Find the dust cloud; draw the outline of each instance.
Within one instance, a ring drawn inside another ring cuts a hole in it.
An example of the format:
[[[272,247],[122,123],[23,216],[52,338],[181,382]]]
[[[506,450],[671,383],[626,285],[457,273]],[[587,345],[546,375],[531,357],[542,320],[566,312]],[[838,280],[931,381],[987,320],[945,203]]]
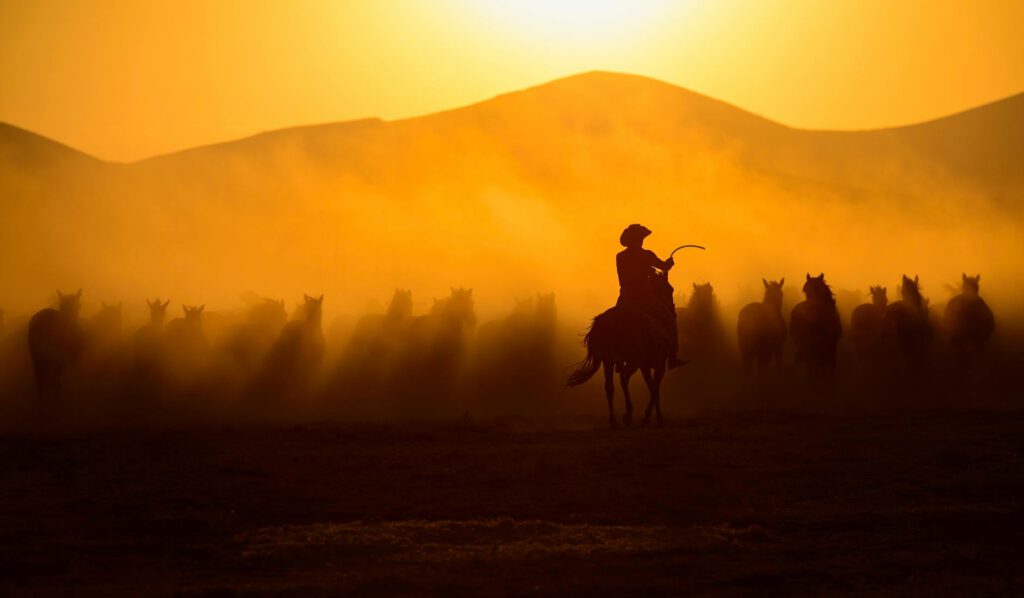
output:
[[[958,380],[973,393],[1014,387],[1011,374],[1022,355],[1021,273],[1024,182],[1019,173],[973,169],[920,148],[921,126],[942,140],[971,133],[955,118],[887,132],[839,133],[795,131],[696,94],[640,78],[591,73],[449,112],[396,122],[372,120],[287,130],[128,164],[103,163],[56,146],[6,134],[0,164],[5,216],[0,223],[0,289],[3,401],[9,413],[28,413],[35,393],[27,341],[29,317],[55,304],[54,292],[81,289],[82,358],[69,365],[64,401],[94,420],[152,416],[277,418],[443,416],[600,411],[598,383],[579,392],[563,389],[565,368],[584,356],[577,342],[593,316],[614,304],[617,290],[613,259],[622,227],[638,221],[655,230],[645,245],[663,257],[679,243],[701,243],[708,250],[679,252],[671,278],[681,308],[695,283],[712,283],[716,300],[716,349],[686,345],[694,362],[669,378],[668,402],[678,411],[741,404],[735,340],[736,315],[744,304],[762,299],[762,279],[784,279],[786,320],[807,274],[823,273],[837,295],[844,328],[872,285],[888,286],[891,302],[903,275],[918,276],[937,323],[931,368],[954,360],[941,329],[942,309],[959,290],[962,273],[981,274],[981,294],[996,316],[996,332],[983,359]],[[189,306],[203,306],[199,341],[172,341],[166,331],[147,349],[138,341],[151,317],[147,299],[170,299],[165,329]],[[307,316],[303,296],[324,297],[317,329],[292,338],[307,364],[284,359],[282,330]],[[845,336],[840,347],[840,394],[849,405],[864,391],[862,373]],[[772,388],[772,396],[789,396],[800,378],[793,365]],[[275,386],[291,389],[276,398],[252,389],[275,367]],[[119,324],[92,322],[105,304],[120,306]]]

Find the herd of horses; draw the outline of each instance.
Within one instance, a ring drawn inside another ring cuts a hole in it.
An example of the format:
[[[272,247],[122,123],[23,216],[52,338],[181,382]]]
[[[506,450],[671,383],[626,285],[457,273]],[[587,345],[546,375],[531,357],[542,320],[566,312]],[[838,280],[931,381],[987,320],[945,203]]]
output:
[[[900,364],[909,372],[920,372],[925,363],[933,339],[940,330],[946,337],[962,363],[968,363],[977,356],[993,333],[995,325],[993,313],[979,293],[980,275],[972,277],[963,274],[960,293],[952,298],[938,319],[930,310],[929,301],[922,296],[918,276],[911,279],[904,275],[899,286],[900,299],[889,304],[885,286],[870,287],[871,302],[862,304],[853,309],[850,317],[851,335],[858,359],[863,365],[874,366],[884,361]],[[822,275],[813,278],[808,274],[802,290],[806,298],[791,311],[788,334],[795,346],[797,363],[805,364],[809,372],[829,379],[835,374],[837,347],[843,332],[835,297]],[[737,333],[741,353],[746,371],[759,369],[761,373],[774,362],[776,369],[781,366],[782,347],[787,338],[787,329],[781,306],[784,279],[776,282],[763,281],[765,294],[762,302],[748,305],[740,312]]]
[[[149,322],[136,330],[126,342],[123,333],[123,305],[103,305],[97,313],[84,322],[80,318],[82,289],[73,294],[58,293],[58,307],[42,309],[32,316],[27,325],[27,343],[39,401],[45,409],[60,405],[69,371],[89,372],[86,394],[138,393],[155,399],[170,392],[177,381],[188,380],[209,364],[210,348],[204,329],[204,306],[182,305],[183,316],[166,322],[170,301],[148,300]],[[295,390],[296,384],[311,378],[312,371],[322,358],[325,346],[321,325],[323,296],[306,296],[295,317],[288,322],[283,301],[264,301],[251,310],[245,323],[224,344],[223,356],[229,356],[234,367],[252,370],[242,392],[249,399],[256,401],[267,395],[284,396]],[[224,367],[221,372],[230,372],[232,367]]]
[[[204,306],[182,306],[182,316],[167,321],[170,301],[148,300],[149,322],[128,334],[123,331],[123,305],[103,305],[91,318],[80,317],[82,291],[58,294],[58,306],[39,311],[28,320],[18,344],[28,356],[41,410],[59,410],[69,395],[125,403],[142,412],[176,401],[211,402],[209,397],[227,397],[247,415],[274,417],[313,397],[351,397],[350,405],[373,405],[378,410],[364,415],[426,415],[459,392],[496,404],[526,406],[534,396],[542,404],[572,358],[559,342],[572,333],[557,330],[554,294],[518,301],[508,316],[477,326],[472,289],[452,289],[451,296],[436,300],[426,314],[414,315],[411,291],[397,289],[384,314],[365,314],[339,335],[330,328],[326,340],[322,320],[323,297],[306,296],[290,318],[282,301],[259,299],[229,317],[220,312],[207,313]],[[780,375],[787,345],[809,379],[826,386],[835,380],[838,344],[844,332],[836,299],[824,276],[806,276],[802,289],[805,298],[784,315],[784,280],[763,280],[764,299],[741,307],[735,324],[735,343],[724,341],[711,284],[694,284],[688,302],[677,310],[681,357],[697,360],[720,352],[741,365],[749,384]],[[871,287],[871,301],[851,310],[847,335],[863,371],[890,367],[910,377],[922,373],[935,337],[946,339],[961,364],[971,364],[995,330],[992,312],[979,294],[980,276],[964,276],[959,292],[938,315],[922,295],[917,278],[902,277],[897,301],[889,303],[885,287]],[[629,379],[639,371],[651,392],[643,422],[664,424],[660,398],[670,348],[660,324],[640,311],[615,307],[595,317],[583,341],[588,353],[567,379],[570,386],[583,384],[603,367],[610,426],[618,426],[613,404],[616,373],[625,399],[624,424],[633,423]],[[674,291],[664,275],[654,278],[655,291],[667,301]],[[0,344],[0,363],[11,354],[8,334]]]
[[[299,418],[318,408],[314,415],[335,415],[325,403],[341,404],[348,416],[431,416],[455,405],[450,399],[470,366],[473,374],[474,392],[498,400],[507,397],[509,388],[528,393],[532,382],[555,376],[556,309],[553,293],[519,300],[507,317],[477,325],[472,289],[453,288],[449,296],[435,300],[426,314],[413,314],[412,291],[397,289],[385,313],[364,315],[357,320],[322,326],[323,296],[307,296],[289,318],[284,301],[252,298],[246,308],[209,313],[204,306],[182,305],[182,316],[168,320],[169,300],[148,300],[149,322],[133,331],[125,329],[122,304],[104,305],[91,317],[80,316],[82,291],[57,294],[57,306],[41,310],[0,339],[0,394],[22,396],[26,389],[9,381],[31,365],[39,412],[57,418],[72,408],[99,410],[131,417],[173,409],[177,415],[190,405],[208,416],[215,407],[227,415],[260,419]],[[511,366],[525,377],[512,385],[502,382]]]
[[[935,335],[940,331],[956,354],[957,362],[969,368],[996,328],[992,311],[979,294],[980,276],[962,275],[960,293],[950,300],[939,318],[931,311],[929,302],[921,293],[918,277],[903,276],[899,287],[900,299],[889,304],[885,286],[870,287],[871,302],[856,306],[851,315],[849,332],[864,373],[889,367],[911,380],[922,374]],[[782,371],[785,342],[792,340],[796,365],[803,367],[811,381],[828,386],[835,382],[837,351],[844,330],[834,294],[823,274],[812,276],[808,273],[802,289],[805,299],[791,308],[788,325],[783,313],[784,279],[770,281],[763,279],[764,293],[762,301],[745,305],[739,311],[736,326],[736,339],[740,360],[748,381]],[[618,427],[614,406],[614,374],[618,371],[625,404],[624,424],[631,424],[633,408],[629,387],[629,378],[639,370],[651,394],[642,423],[649,426],[653,412],[659,425],[665,425],[660,406],[660,388],[669,354],[654,332],[655,324],[635,309],[617,306],[597,316],[583,341],[589,353],[569,377],[569,385],[583,384],[603,366],[610,427]],[[711,284],[695,285],[689,303],[677,312],[682,351],[686,354],[715,351],[714,297]],[[672,292],[665,274],[652,278],[656,295]]]

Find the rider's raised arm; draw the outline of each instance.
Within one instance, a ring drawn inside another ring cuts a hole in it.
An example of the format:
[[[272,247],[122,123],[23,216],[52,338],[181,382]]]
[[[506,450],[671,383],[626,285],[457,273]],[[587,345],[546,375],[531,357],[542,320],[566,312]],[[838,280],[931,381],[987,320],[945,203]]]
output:
[[[649,265],[663,271],[667,271],[671,269],[674,264],[674,261],[670,259],[664,261],[657,257],[657,256],[652,250],[646,250],[649,261]]]

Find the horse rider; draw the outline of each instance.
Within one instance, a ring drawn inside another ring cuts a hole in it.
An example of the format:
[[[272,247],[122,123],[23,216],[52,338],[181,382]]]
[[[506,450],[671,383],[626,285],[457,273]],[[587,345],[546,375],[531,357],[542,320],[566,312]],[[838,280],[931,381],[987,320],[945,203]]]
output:
[[[662,262],[653,251],[643,248],[644,239],[653,232],[640,224],[630,224],[621,234],[620,243],[626,248],[616,255],[616,265],[620,289],[617,306],[633,308],[643,312],[656,322],[663,334],[669,349],[668,367],[673,368],[687,363],[677,357],[678,343],[675,308],[670,292],[659,297],[652,285],[652,277],[656,276],[655,269],[666,273],[675,265],[672,257]]]

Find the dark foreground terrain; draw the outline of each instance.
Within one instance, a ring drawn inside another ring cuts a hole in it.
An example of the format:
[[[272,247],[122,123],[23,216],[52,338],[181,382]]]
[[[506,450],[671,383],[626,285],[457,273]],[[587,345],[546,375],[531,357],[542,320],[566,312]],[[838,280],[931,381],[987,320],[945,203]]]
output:
[[[911,412],[885,415],[829,416],[801,414],[727,415],[676,421],[667,429],[606,432],[602,421],[363,425],[92,432],[60,437],[6,435],[0,444],[0,593],[106,594],[259,592],[305,594],[564,594],[753,593],[1022,594],[1024,585],[1024,413]]]

